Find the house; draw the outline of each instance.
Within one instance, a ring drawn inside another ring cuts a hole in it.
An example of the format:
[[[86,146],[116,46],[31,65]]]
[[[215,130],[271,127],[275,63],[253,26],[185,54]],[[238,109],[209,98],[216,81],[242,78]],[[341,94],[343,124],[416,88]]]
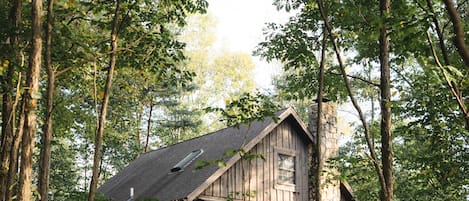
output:
[[[312,133],[299,117],[293,108],[288,108],[276,113],[279,118],[276,122],[270,118],[237,128],[227,128],[186,141],[143,154],[121,171],[101,186],[98,190],[108,198],[118,201],[147,199],[165,201],[179,200],[198,201],[238,200],[275,201],[304,201],[313,200],[314,190],[311,177],[315,173],[312,167],[316,133]],[[322,130],[327,134],[322,137],[324,158],[332,157],[337,154],[338,148],[337,142],[336,109],[334,105],[327,103],[323,103],[324,124]],[[350,188],[347,184],[331,179],[321,187],[322,200],[343,201],[353,200]],[[316,115],[311,114],[310,124],[313,129]],[[242,158],[236,150],[243,150],[247,153]],[[222,161],[219,165],[209,163]],[[209,165],[200,168],[200,163]]]

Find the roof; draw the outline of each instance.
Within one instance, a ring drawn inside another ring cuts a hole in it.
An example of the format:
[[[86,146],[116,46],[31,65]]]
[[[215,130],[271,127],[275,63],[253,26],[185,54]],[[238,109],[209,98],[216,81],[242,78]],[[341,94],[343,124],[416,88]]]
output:
[[[340,189],[341,195],[346,199],[344,200],[351,201],[355,201],[353,194],[353,191],[351,187],[347,182],[343,181],[341,181],[340,184]]]
[[[204,152],[196,160],[206,161],[211,160],[221,159],[228,150],[238,149],[244,144],[244,150],[250,150],[277,126],[284,120],[289,119],[297,125],[303,131],[305,139],[312,142],[312,138],[306,127],[292,108],[280,110],[277,114],[279,119],[276,123],[270,118],[260,121],[253,122],[249,128],[245,126],[241,126],[237,128],[230,127],[183,142],[149,152],[143,154],[100,187],[98,191],[102,193],[108,198],[115,200],[128,200],[130,193],[130,188],[134,188],[134,198],[138,199],[147,198],[156,198],[162,201],[177,200],[187,198],[192,201],[197,196],[217,178],[225,172],[230,167],[239,160],[239,153],[226,160],[226,167],[220,167],[213,165],[205,167],[200,170],[195,171],[196,162],[193,162],[182,171],[178,172],[171,172],[172,167],[194,150],[202,149]]]

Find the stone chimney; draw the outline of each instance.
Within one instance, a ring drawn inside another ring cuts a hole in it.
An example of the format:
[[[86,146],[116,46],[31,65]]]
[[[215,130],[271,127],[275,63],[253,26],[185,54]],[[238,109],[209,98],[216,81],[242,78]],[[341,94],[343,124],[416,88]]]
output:
[[[339,135],[337,123],[337,112],[335,104],[328,102],[323,99],[321,115],[321,133],[317,133],[318,115],[318,103],[312,104],[308,113],[309,119],[308,129],[312,134],[315,141],[312,150],[312,167],[310,173],[312,180],[312,186],[310,194],[311,196],[310,200],[319,201],[340,201],[340,181],[334,179],[333,176],[337,173],[336,169],[327,168],[327,163],[328,159],[338,156],[338,139]],[[322,165],[322,170],[320,176],[320,187],[316,188],[316,178],[318,165]],[[320,138],[319,145],[320,149],[318,158],[318,150],[316,145],[318,136]],[[319,189],[320,194],[315,193]]]

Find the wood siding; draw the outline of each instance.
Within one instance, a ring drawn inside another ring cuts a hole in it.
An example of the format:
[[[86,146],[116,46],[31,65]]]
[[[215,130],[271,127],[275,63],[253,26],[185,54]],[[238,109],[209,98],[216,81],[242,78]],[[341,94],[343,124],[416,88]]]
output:
[[[308,170],[308,141],[302,137],[304,133],[298,134],[301,131],[287,119],[282,122],[270,133],[248,152],[251,154],[262,154],[266,159],[257,158],[250,160],[241,159],[231,167],[221,176],[210,185],[199,197],[204,200],[226,200],[229,196],[235,200],[264,201],[308,201],[308,183],[309,185]],[[294,151],[296,157],[295,180],[295,184],[294,188],[284,188],[276,183],[276,153],[287,150]]]

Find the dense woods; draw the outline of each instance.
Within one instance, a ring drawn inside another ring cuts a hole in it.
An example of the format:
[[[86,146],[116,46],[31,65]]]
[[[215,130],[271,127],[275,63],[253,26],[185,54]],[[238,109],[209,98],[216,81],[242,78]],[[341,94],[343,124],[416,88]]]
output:
[[[300,107],[310,100],[324,96],[336,101],[352,105],[359,120],[352,140],[342,146],[340,156],[328,165],[339,167],[341,174],[337,177],[350,183],[358,200],[466,200],[468,195],[467,178],[469,153],[468,146],[469,132],[467,118],[469,73],[464,52],[468,45],[468,15],[469,3],[465,1],[434,1],[430,0],[398,1],[308,1],[273,1],[278,8],[297,13],[285,24],[268,24],[265,41],[259,44],[255,53],[269,60],[280,60],[283,64],[284,73],[275,81],[280,97],[296,102]],[[327,41],[324,47],[324,37]]]
[[[229,125],[237,125],[274,114],[272,101],[283,106],[294,104],[299,111],[315,99],[328,98],[353,109],[357,117],[353,124],[355,131],[350,140],[343,144],[338,158],[327,163],[340,169],[339,179],[349,182],[358,200],[465,200],[469,194],[469,55],[469,1],[435,0],[392,1],[384,0],[373,2],[362,0],[339,1],[273,0],[277,9],[293,13],[286,24],[267,23],[263,40],[253,53],[269,61],[279,61],[284,69],[274,82],[275,90],[268,93],[256,91],[252,73],[255,67],[250,54],[213,48],[215,20],[207,11],[209,4],[204,0],[173,1],[125,0],[104,1],[46,0],[0,0],[0,64],[2,115],[0,155],[0,200],[103,200],[95,189],[141,153],[200,135],[224,126],[221,117]]]

